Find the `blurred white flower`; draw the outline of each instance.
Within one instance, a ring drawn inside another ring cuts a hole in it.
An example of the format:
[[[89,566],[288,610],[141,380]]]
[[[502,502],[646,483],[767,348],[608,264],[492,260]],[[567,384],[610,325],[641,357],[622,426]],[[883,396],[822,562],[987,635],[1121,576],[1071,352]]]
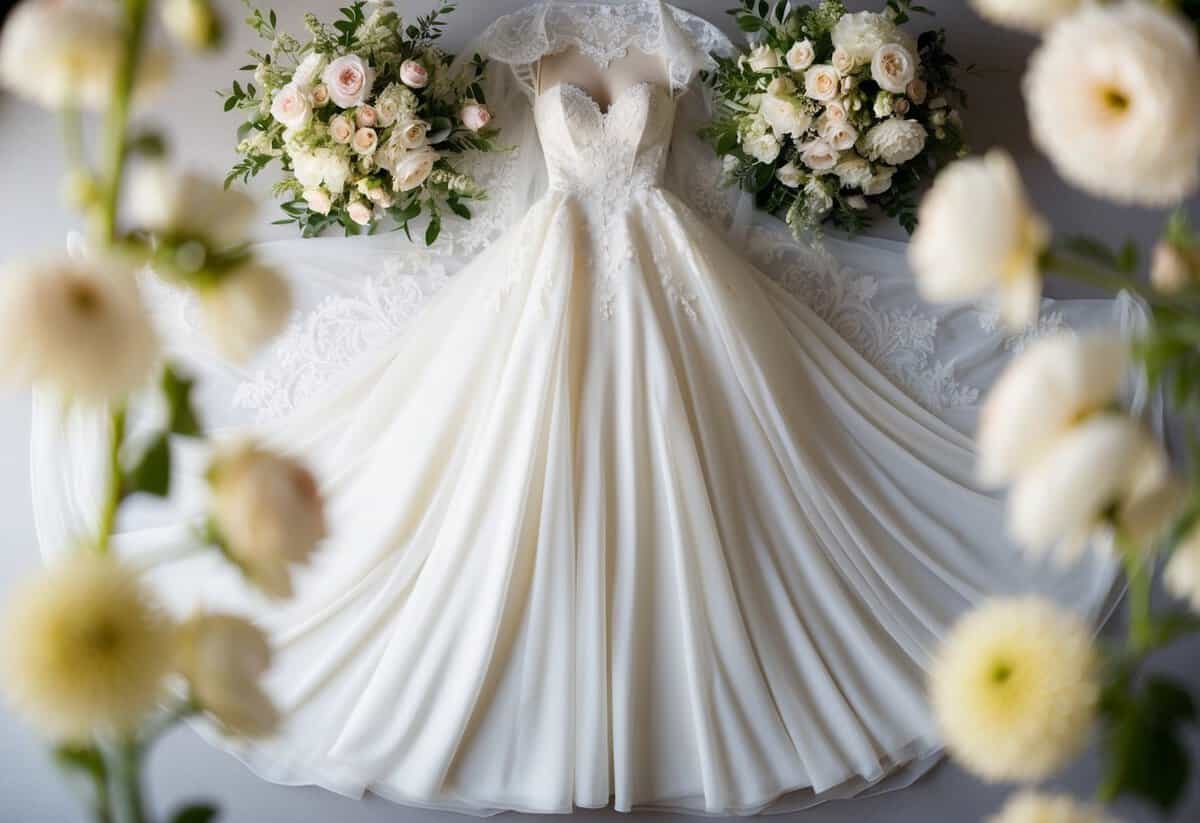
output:
[[[801,151],[800,158],[804,164],[815,171],[828,171],[834,169],[838,162],[839,153],[830,143],[824,140],[815,140],[805,145]]]
[[[238,442],[218,448],[207,473],[212,496],[212,520],[225,552],[239,567],[250,581],[271,597],[287,598],[292,594],[292,566],[306,564],[326,533],[324,506],[316,481],[308,470],[295,460],[275,454],[249,442]]]
[[[289,83],[278,90],[273,97],[271,107],[271,113],[274,119],[290,130],[298,130],[304,128],[311,121],[312,113],[312,106],[307,91],[293,83]]]
[[[272,654],[267,637],[258,627],[243,618],[225,614],[199,613],[190,618],[178,628],[175,637],[175,663],[178,671],[188,682],[192,698],[202,710],[211,715],[227,733],[243,737],[263,737],[275,731],[280,719],[278,710],[261,688],[260,680],[270,666]]]
[[[360,56],[349,54],[336,58],[327,65],[321,75],[322,83],[328,87],[330,96],[334,103],[343,108],[350,108],[362,104],[370,94],[375,80],[375,71]]]
[[[909,249],[909,259],[923,297],[936,303],[974,299],[993,292],[997,294],[1001,313],[1010,327],[1021,328],[1037,318],[1041,294],[1040,257],[1049,244],[1049,231],[1041,217],[1032,211],[1012,158],[1001,150],[993,150],[983,157],[957,161],[940,174],[920,205],[918,226]],[[989,216],[985,221],[977,218],[981,210]]]
[[[1124,517],[1145,501],[1154,500],[1171,486],[1168,460],[1161,446],[1139,423],[1119,414],[1107,413],[1092,416],[1063,433],[1034,465],[1022,473],[1011,488],[1008,503],[1009,530],[1015,540],[1035,556],[1052,550],[1063,561],[1073,560],[1097,537],[1111,537],[1110,525],[1119,527]],[[1139,521],[1139,530],[1148,530],[1150,525]]]
[[[768,123],[777,136],[789,135],[795,137],[800,137],[810,126],[812,122],[812,116],[795,100],[789,97],[767,94],[762,96],[759,111],[761,115]]]
[[[220,180],[189,172],[173,172],[162,163],[150,163],[139,167],[131,174],[128,190],[128,214],[142,229],[161,234],[201,240],[219,251],[248,241],[256,208],[255,200],[244,192],[225,188]]]
[[[159,705],[171,662],[171,624],[131,572],[115,560],[82,549],[17,589],[7,608],[4,623],[5,642],[2,649],[5,689],[15,708],[49,736],[57,740],[82,741],[97,733],[130,734]]]
[[[1011,482],[1038,462],[1066,431],[1088,416],[1104,410],[1115,402],[1128,362],[1128,344],[1117,336],[1096,334],[1081,336],[1060,334],[1040,339],[1014,358],[989,392],[980,415],[977,435],[979,479],[986,485],[997,486]]]
[[[834,172],[838,177],[844,188],[856,188],[861,189],[868,185],[874,176],[871,166],[863,157],[848,151],[839,161],[834,168]]]
[[[804,181],[804,172],[792,163],[788,163],[776,170],[776,177],[782,185],[791,188],[798,188]]]
[[[917,78],[911,81],[906,89],[906,93],[909,99],[914,103],[919,105],[925,102],[928,92],[928,87],[924,80]]]
[[[132,274],[119,263],[101,260],[48,259],[7,265],[0,282],[0,377],[26,385],[43,385],[68,398],[95,404],[118,401],[146,385],[154,377],[160,351],[159,341]]]
[[[1193,610],[1200,613],[1200,527],[1194,527],[1175,548],[1166,566],[1163,579],[1165,588],[1174,596],[1187,601]]]
[[[872,12],[860,12],[841,16],[831,33],[833,45],[849,54],[857,65],[869,65],[878,50],[883,46],[889,44],[901,44],[911,53],[916,53],[916,44],[911,37],[884,15]]]
[[[832,66],[825,64],[818,64],[810,67],[805,73],[805,93],[809,98],[826,103],[836,98],[841,89],[841,79],[836,69]]]
[[[1016,597],[987,601],[959,621],[944,640],[930,670],[930,699],[937,723],[950,755],[968,770],[987,781],[1036,781],[1051,776],[1086,746],[1099,698],[1098,657],[1093,647],[1090,628],[1080,617],[1040,597]]]
[[[320,187],[304,190],[302,197],[310,210],[323,215],[328,215],[332,207],[332,199],[328,191]]]
[[[1194,283],[1195,277],[1192,260],[1175,245],[1162,239],[1156,246],[1153,255],[1151,270],[1151,281],[1155,289],[1165,294],[1174,294],[1184,290]]]
[[[72,105],[87,109],[104,110],[109,104],[124,46],[124,33],[118,4],[103,0],[25,0],[12,12],[0,33],[0,83],[15,94],[49,108],[60,108]],[[135,97],[142,101],[165,84],[169,63],[166,52],[151,45],[144,51],[135,82]]]
[[[373,219],[373,209],[369,202],[361,199],[355,199],[347,206],[347,213],[353,222],[361,226],[369,225]]]
[[[804,70],[811,66],[815,59],[815,51],[812,42],[806,39],[795,43],[788,51],[786,57],[786,61],[789,68],[796,73]]]
[[[871,64],[872,78],[883,89],[896,94],[904,94],[916,75],[917,61],[913,54],[901,45],[890,43],[881,47],[876,51]]]
[[[1031,60],[1024,84],[1033,138],[1068,181],[1093,194],[1124,203],[1156,206],[1178,201],[1196,190],[1200,175],[1200,56],[1194,26],[1156,4],[1127,0],[1114,4],[1089,4],[1051,29]]]
[[[757,72],[761,72],[780,67],[782,64],[782,59],[778,51],[765,44],[753,48],[746,59],[750,67]]]
[[[244,362],[285,328],[292,311],[291,291],[286,281],[271,267],[255,263],[249,263],[224,276],[214,285],[199,292],[200,303],[205,330],[225,357],[238,362]]]
[[[1034,32],[1045,30],[1058,20],[1072,13],[1082,4],[1082,0],[970,0],[971,4],[979,14],[993,23]]]
[[[186,46],[198,50],[211,48],[217,45],[221,36],[221,23],[212,6],[210,0],[164,0],[161,7],[161,16],[165,27],[170,34]]]
[[[893,166],[902,165],[912,160],[924,150],[927,134],[925,128],[915,120],[892,118],[879,123],[870,129],[863,137],[860,151],[870,160],[883,162]]]
[[[424,147],[410,152],[402,157],[393,170],[393,186],[396,191],[404,192],[418,188],[427,180],[439,158],[438,153],[428,147]]]
[[[1079,803],[1068,795],[1052,795],[1028,791],[1024,791],[1016,794],[1009,800],[1002,811],[989,819],[987,823],[1118,823],[1108,816],[1101,807]]]

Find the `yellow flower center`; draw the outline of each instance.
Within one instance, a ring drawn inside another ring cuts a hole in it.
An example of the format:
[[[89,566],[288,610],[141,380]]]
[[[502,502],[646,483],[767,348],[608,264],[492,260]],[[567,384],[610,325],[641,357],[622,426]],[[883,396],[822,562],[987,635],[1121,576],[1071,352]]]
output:
[[[82,281],[76,281],[70,285],[67,296],[73,308],[81,315],[90,315],[99,307],[101,300],[99,292],[92,284]]]
[[[1129,96],[1124,90],[1112,85],[1106,85],[1099,89],[1101,105],[1104,111],[1114,116],[1122,116],[1129,110],[1132,101]]]

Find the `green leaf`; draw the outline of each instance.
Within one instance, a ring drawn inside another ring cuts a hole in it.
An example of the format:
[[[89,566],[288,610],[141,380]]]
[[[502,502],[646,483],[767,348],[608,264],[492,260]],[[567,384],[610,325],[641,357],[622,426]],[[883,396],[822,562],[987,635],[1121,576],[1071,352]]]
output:
[[[144,493],[159,497],[166,497],[170,490],[170,449],[168,435],[164,432],[156,436],[142,454],[133,468],[126,474],[123,485],[126,493]]]
[[[132,155],[138,155],[149,158],[160,158],[166,155],[166,140],[161,134],[153,131],[144,131],[132,137],[127,144],[127,151]]]
[[[219,811],[216,806],[204,803],[199,803],[183,807],[171,817],[171,823],[210,823],[217,818]]]
[[[226,113],[230,111],[235,107],[237,103],[237,98],[231,96],[225,100],[223,109]]]
[[[472,216],[470,209],[459,200],[455,199],[446,201],[448,206],[452,212],[463,219],[470,220]]]
[[[432,246],[436,241],[440,235],[441,231],[441,218],[435,213],[431,219],[426,231],[425,240],[427,246]]]
[[[94,747],[69,744],[63,744],[53,750],[54,761],[60,768],[66,771],[74,771],[83,773],[98,783],[106,780],[107,768],[100,751]]]
[[[168,431],[173,434],[189,437],[201,437],[202,428],[192,402],[192,397],[195,381],[182,376],[171,366],[167,366],[164,370],[161,384],[161,388],[167,403],[168,411]]]
[[[1103,745],[1106,760],[1104,781],[1101,788],[1102,799],[1111,800],[1121,795],[1132,795],[1151,802],[1167,813],[1181,800],[1189,776],[1190,757],[1182,738],[1183,726],[1195,720],[1195,705],[1189,693],[1173,681],[1160,677],[1151,679],[1140,694],[1132,693],[1125,678],[1106,688],[1101,707],[1106,723]]]

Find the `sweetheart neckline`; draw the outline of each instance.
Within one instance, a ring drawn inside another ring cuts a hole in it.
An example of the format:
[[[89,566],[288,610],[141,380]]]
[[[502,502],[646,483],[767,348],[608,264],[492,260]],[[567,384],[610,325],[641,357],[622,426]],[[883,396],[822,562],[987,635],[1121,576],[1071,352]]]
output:
[[[643,87],[649,87],[651,91],[656,90],[666,91],[666,87],[653,81],[644,80],[633,83],[625,87],[612,98],[607,108],[603,108],[597,99],[585,88],[581,85],[570,81],[562,81],[537,95],[538,99],[545,97],[559,89],[560,96],[564,88],[578,92],[592,107],[601,119],[607,118],[617,107],[620,102],[633,90]]]

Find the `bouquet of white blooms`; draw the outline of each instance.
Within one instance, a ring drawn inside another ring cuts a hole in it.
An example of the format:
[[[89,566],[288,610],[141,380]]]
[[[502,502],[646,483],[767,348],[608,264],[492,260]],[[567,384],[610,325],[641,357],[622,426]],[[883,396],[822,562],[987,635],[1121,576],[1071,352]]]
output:
[[[240,159],[225,182],[247,181],[278,159],[287,175],[274,190],[289,199],[282,205],[287,217],[277,223],[296,223],[306,238],[337,224],[351,235],[389,215],[408,234],[413,221],[426,214],[425,242],[432,245],[439,235],[445,210],[467,220],[472,214],[465,201],[484,198],[485,192],[452,162],[466,151],[495,151],[497,133],[481,87],[487,63],[477,55],[460,70],[450,71],[454,57],[435,46],[454,7],[449,1],[407,26],[396,12],[382,5],[365,15],[366,2],[359,0],[340,10],[341,18],[327,26],[310,13],[304,17],[310,38],[306,44],[278,30],[276,13],[251,7],[247,23],[272,44],[267,52],[250,52],[254,62],[241,68],[253,74],[253,82],[234,82],[225,96],[225,110],[241,109],[250,115],[238,130]]]
[[[717,100],[717,115],[702,133],[724,158],[726,180],[756,194],[757,206],[784,219],[798,234],[828,221],[855,234],[869,224],[869,207],[874,202],[911,232],[916,226],[916,190],[920,182],[965,150],[961,122],[955,107],[965,105],[965,96],[956,83],[957,60],[945,51],[944,31],[929,31],[915,39],[900,27],[912,12],[928,11],[905,0],[888,0],[885,13],[848,13],[842,0],[826,0],[815,6],[795,5],[785,0],[741,0],[741,7],[728,11],[755,40],[749,52],[733,58],[716,57],[718,68],[708,76]]]

